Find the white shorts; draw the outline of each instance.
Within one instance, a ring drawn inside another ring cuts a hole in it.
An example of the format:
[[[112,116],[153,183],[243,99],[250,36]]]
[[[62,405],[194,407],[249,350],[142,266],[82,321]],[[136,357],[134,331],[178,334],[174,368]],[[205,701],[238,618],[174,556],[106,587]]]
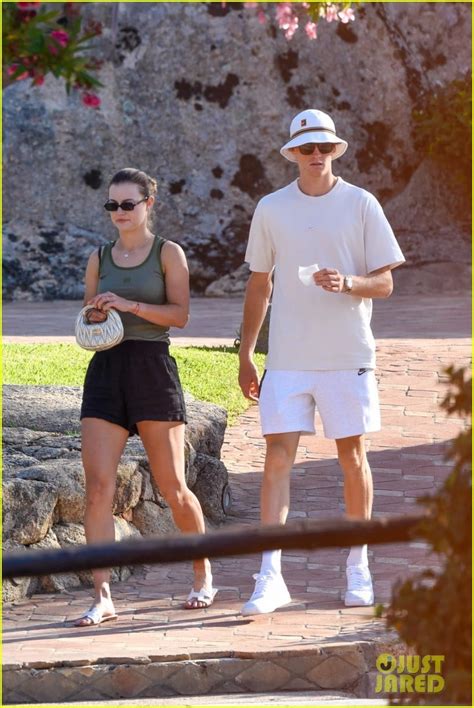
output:
[[[316,407],[322,420],[324,434],[325,438],[338,439],[380,430],[380,409],[375,372],[371,369],[323,371],[296,371],[266,370],[260,384],[259,402],[262,434],[265,435],[299,431],[303,434],[315,434],[314,416]]]

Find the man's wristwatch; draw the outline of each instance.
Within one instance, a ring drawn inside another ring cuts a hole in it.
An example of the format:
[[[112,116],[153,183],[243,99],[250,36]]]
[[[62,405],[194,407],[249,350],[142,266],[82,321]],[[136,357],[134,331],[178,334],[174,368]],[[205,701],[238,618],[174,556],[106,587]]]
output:
[[[343,280],[343,293],[350,293],[352,289],[353,285],[353,281],[352,276],[346,275]]]

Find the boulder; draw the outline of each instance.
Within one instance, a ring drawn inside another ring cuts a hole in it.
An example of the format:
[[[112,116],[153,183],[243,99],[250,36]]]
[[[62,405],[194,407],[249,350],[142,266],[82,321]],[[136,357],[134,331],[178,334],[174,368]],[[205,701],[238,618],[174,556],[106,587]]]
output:
[[[225,410],[217,405],[196,400],[187,393],[185,397],[188,419],[188,423],[186,427],[186,438],[193,450],[197,453],[203,453],[220,459],[220,451],[223,443],[227,422],[227,414]]]
[[[170,533],[177,532],[178,530],[173,520],[169,507],[161,508],[151,501],[141,501],[133,510],[133,524],[143,536],[154,536],[163,535]]]
[[[3,494],[2,498],[3,510],[3,537],[7,540],[26,545],[37,543],[45,537],[52,524],[54,511],[58,500],[58,491],[53,487],[35,479],[6,479],[3,484]]]
[[[85,506],[85,481],[81,458],[81,442],[79,432],[79,412],[82,390],[78,387],[31,387],[6,385],[4,389],[4,454],[6,466],[3,483],[4,529],[5,550],[28,548],[59,548],[86,543],[83,521]],[[136,436],[129,439],[118,467],[116,491],[113,507],[116,540],[144,535],[161,535],[177,531],[170,511],[150,471],[150,466],[140,439]],[[204,512],[209,514],[206,526],[224,518],[218,511],[218,497],[227,480],[226,467],[218,460],[226,426],[226,412],[217,406],[197,401],[186,393],[189,423],[186,427],[185,454],[187,483],[190,488],[197,488]],[[4,582],[4,600],[10,602],[32,593],[62,591],[78,585],[92,586],[91,572],[79,572],[30,580],[16,579]],[[123,567],[111,569],[111,582],[127,579],[134,568]],[[213,462],[218,462],[211,479],[208,474]],[[206,503],[206,488],[213,499]],[[198,484],[201,473],[207,482]]]
[[[61,547],[86,545],[86,539],[83,524],[78,524],[71,523],[67,524],[58,524],[52,527]],[[137,528],[120,517],[114,516],[115,542],[134,537],[140,537],[141,535]],[[112,583],[128,579],[133,571],[133,568],[125,566],[111,569],[111,581]],[[92,573],[89,571],[79,571],[77,574],[78,584],[91,587],[93,584]]]
[[[243,297],[250,272],[249,267],[247,263],[244,263],[234,271],[223,276],[212,283],[206,288],[205,293],[206,297]]]
[[[200,453],[196,455],[197,480],[193,488],[193,490],[200,502],[204,513],[208,518],[214,522],[223,522],[231,506],[231,501],[230,490],[228,482],[228,473],[224,464],[218,459]]]
[[[55,534],[61,547],[65,547],[78,545],[82,545],[86,543],[85,533],[83,525],[79,523],[59,523],[54,526]]]
[[[124,519],[119,516],[114,516],[115,540],[117,542],[133,538],[140,538],[141,534],[139,530],[131,523]]]
[[[65,433],[72,435],[80,433],[80,423],[79,414],[82,397],[82,387],[50,386],[31,386],[9,385],[3,388],[8,404],[3,407],[3,425],[7,428],[28,428],[29,430],[43,433],[35,441],[39,441],[44,437],[44,432]]]
[[[2,601],[8,603],[13,603],[19,601],[25,597],[33,594],[38,591],[39,583],[39,579],[35,577],[31,578],[25,577],[2,580]],[[12,553],[26,550],[30,547],[15,542],[11,540],[6,539],[4,533],[2,544],[2,549],[3,553]]]
[[[44,592],[48,593],[59,592],[63,592],[71,588],[81,586],[81,581],[77,574],[73,573],[60,573],[38,577],[38,587],[37,592]],[[59,549],[63,546],[59,542],[58,538],[53,529],[53,527],[39,543],[33,544],[29,547],[32,550],[55,549]]]
[[[151,474],[149,468],[148,462],[142,461],[139,466],[139,470],[142,477],[142,485],[141,489],[140,498],[144,501],[155,501],[155,494],[152,483],[151,478]]]
[[[80,457],[73,460],[67,460],[59,459],[46,461],[40,464],[30,466],[17,473],[17,479],[46,483],[49,489],[53,490],[56,496],[57,504],[55,519],[60,522],[80,522],[84,519],[85,503],[85,495],[84,474]]]
[[[136,506],[141,496],[143,479],[142,475],[139,469],[139,463],[132,461],[123,461],[118,465],[116,490],[114,499],[113,510],[113,514],[121,514]]]
[[[37,464],[38,460],[35,458],[22,452],[12,451],[5,451],[3,455],[2,473],[4,479],[16,475],[17,471],[26,467]]]

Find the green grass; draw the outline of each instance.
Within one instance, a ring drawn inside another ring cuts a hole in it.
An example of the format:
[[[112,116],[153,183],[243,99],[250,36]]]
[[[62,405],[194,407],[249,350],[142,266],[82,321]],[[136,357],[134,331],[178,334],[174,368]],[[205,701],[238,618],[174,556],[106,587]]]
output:
[[[205,347],[172,347],[171,352],[177,361],[183,388],[194,396],[199,399],[217,404],[227,409],[231,425],[239,415],[248,408],[249,403],[241,394],[237,379],[238,371],[238,355],[234,349],[226,347],[213,348]],[[3,383],[8,384],[35,385],[58,385],[75,386],[83,384],[85,374],[92,352],[88,352],[73,344],[3,344]],[[256,361],[259,371],[263,371],[264,355],[256,355]]]

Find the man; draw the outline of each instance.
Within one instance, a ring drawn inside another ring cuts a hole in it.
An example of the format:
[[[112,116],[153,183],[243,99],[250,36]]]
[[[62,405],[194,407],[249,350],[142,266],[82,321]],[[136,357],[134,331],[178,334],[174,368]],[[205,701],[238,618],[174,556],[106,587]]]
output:
[[[279,152],[298,166],[300,176],[289,185],[260,199],[253,217],[246,256],[251,271],[246,292],[240,352],[239,384],[245,397],[259,402],[262,431],[266,441],[266,455],[261,493],[261,517],[263,525],[284,524],[288,515],[290,474],[301,434],[314,434],[315,405],[321,416],[325,437],[335,439],[339,463],[343,471],[346,512],[349,518],[368,519],[371,515],[373,491],[371,473],[366,456],[364,434],[380,430],[380,414],[375,373],[375,345],[370,326],[372,298],[387,298],[393,291],[391,270],[405,260],[381,207],[374,196],[334,175],[331,164],[347,150],[347,142],[337,136],[333,119],[320,110],[305,110],[292,119],[289,140]],[[242,609],[244,616],[270,612],[292,601],[281,573],[281,551],[264,552],[254,592]],[[347,590],[344,601],[347,606],[372,605],[374,599],[366,545],[352,547],[347,561]],[[271,296],[274,269],[274,287],[266,370],[260,382],[253,360],[254,346]],[[300,280],[299,269],[312,266],[308,285]]]

